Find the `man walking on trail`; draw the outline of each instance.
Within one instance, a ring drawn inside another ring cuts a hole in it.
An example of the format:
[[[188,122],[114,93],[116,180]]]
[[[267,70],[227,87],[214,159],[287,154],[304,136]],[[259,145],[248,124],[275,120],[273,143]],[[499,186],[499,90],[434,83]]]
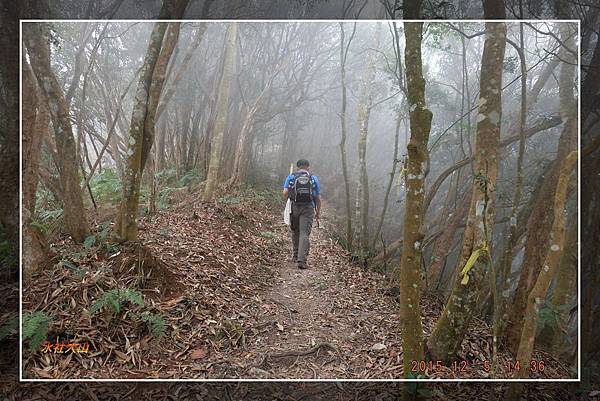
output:
[[[296,162],[298,170],[287,177],[284,183],[283,196],[284,200],[291,199],[290,227],[292,232],[293,254],[293,259],[299,269],[307,269],[307,259],[310,246],[309,239],[314,217],[318,221],[321,208],[320,189],[320,184],[317,177],[310,173],[309,161],[301,159]]]

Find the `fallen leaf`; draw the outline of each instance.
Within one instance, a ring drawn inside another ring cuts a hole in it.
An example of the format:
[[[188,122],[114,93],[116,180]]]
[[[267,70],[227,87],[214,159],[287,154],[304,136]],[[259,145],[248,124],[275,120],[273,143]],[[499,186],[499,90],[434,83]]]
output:
[[[385,349],[388,347],[385,344],[381,343],[376,343],[370,348],[375,351],[380,351]]]
[[[49,372],[43,369],[37,368],[35,367],[31,369],[38,375],[43,378],[50,379],[54,379],[53,375]]]
[[[205,357],[207,353],[206,353],[205,349],[201,348],[196,348],[198,349],[193,350],[191,354],[191,359],[195,360],[196,359],[201,359]]]

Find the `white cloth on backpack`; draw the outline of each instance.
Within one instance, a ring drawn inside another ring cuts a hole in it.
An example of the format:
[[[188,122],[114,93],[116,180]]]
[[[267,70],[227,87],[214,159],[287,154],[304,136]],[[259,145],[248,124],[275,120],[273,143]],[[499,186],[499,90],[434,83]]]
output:
[[[290,218],[291,212],[291,201],[288,197],[288,199],[286,203],[286,207],[285,207],[283,215],[284,219],[284,223],[289,226],[291,222]]]

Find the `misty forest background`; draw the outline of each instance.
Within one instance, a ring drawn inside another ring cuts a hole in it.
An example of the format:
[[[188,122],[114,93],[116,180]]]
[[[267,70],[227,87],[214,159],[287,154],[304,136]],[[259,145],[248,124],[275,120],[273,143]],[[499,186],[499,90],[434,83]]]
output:
[[[574,377],[577,372],[577,226],[578,42],[592,40],[590,35],[579,38],[576,24],[549,22],[517,23],[407,23],[397,22],[176,22],[170,23],[114,22],[27,23],[23,24],[23,263],[26,352],[26,374],[35,377],[96,377],[108,361],[107,377],[160,377],[142,359],[159,344],[158,360],[191,353],[195,364],[206,363],[197,371],[178,368],[177,377],[289,377],[264,363],[287,355],[267,353],[255,365],[215,370],[215,359],[246,358],[260,334],[246,332],[256,315],[224,319],[218,308],[245,309],[258,289],[240,279],[277,275],[289,253],[279,192],[292,162],[307,157],[323,186],[325,232],[314,233],[314,256],[336,261],[334,298],[356,290],[341,274],[352,274],[356,284],[368,279],[356,307],[368,310],[372,301],[393,317],[381,340],[367,339],[361,351],[347,351],[333,339],[310,346],[306,352],[361,354],[366,358],[340,371],[317,371],[317,377],[364,377],[364,365],[382,377],[449,376],[434,363],[414,373],[410,361],[443,361],[447,370],[457,358],[492,362],[464,373],[473,377]],[[82,340],[101,337],[103,364],[77,356],[62,363],[36,351],[41,341],[61,335]],[[190,331],[179,320],[201,309],[206,326]],[[182,332],[207,336],[201,347],[185,350]],[[582,330],[593,330],[593,310],[583,308]],[[162,8],[164,15],[181,15],[185,0]],[[540,357],[549,367],[531,369],[528,361]],[[216,272],[209,283],[188,273]],[[387,345],[385,335],[398,336],[398,348]],[[511,360],[525,361],[521,370],[505,364]],[[212,295],[224,295],[224,301],[206,300]],[[264,260],[246,259],[254,251]],[[276,263],[263,272],[265,260]],[[210,250],[225,249],[220,258]]]

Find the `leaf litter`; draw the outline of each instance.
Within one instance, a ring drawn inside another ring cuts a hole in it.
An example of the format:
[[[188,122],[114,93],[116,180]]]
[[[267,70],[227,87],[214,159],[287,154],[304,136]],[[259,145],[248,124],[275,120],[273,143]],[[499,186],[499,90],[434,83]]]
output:
[[[279,203],[252,198],[236,203],[199,203],[190,195],[171,208],[139,220],[140,243],[125,244],[112,253],[93,246],[86,252],[65,237],[51,246],[56,256],[50,266],[35,275],[23,294],[23,311],[41,311],[53,318],[48,337],[49,342],[58,338],[91,345],[88,353],[70,355],[24,351],[24,378],[187,378],[210,379],[220,378],[369,379],[397,379],[403,376],[400,322],[396,299],[386,294],[387,279],[382,275],[350,263],[348,253],[330,238],[326,215],[320,227],[313,229],[308,270],[299,270],[291,262],[288,229],[280,220]],[[456,360],[467,362],[459,373],[449,364],[438,370],[419,372],[429,378],[489,378],[483,362],[491,359],[491,328],[483,321],[475,318]],[[127,304],[117,317],[105,311],[90,315],[91,305],[114,288],[137,290],[143,294],[144,305]],[[424,295],[421,304],[425,336],[429,335],[444,305],[432,296]],[[563,378],[571,375],[567,368],[551,355],[537,351],[535,358],[545,360],[545,371],[536,373],[532,378]],[[165,323],[164,334],[157,338],[139,316],[145,311],[161,316]],[[498,378],[509,377],[511,372],[502,367],[513,358],[506,350],[499,352]]]

